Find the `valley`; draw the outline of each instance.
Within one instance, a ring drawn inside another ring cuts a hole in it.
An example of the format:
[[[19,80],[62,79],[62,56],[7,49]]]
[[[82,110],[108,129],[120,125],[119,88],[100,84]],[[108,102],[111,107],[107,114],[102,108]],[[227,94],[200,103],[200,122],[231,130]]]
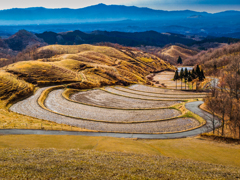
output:
[[[239,152],[238,133],[229,129],[238,125],[222,120],[221,111],[214,112],[213,108],[220,108],[220,97],[224,99],[223,92],[220,92],[223,82],[230,82],[227,78],[219,78],[211,72],[221,72],[225,70],[230,73],[228,67],[234,65],[233,61],[224,61],[228,58],[235,56],[238,51],[238,44],[228,45],[223,46],[225,54],[220,53],[222,47],[207,51],[195,51],[190,47],[171,45],[160,50],[155,47],[141,48],[124,46],[117,44],[106,43],[97,45],[84,44],[78,45],[44,45],[24,50],[16,56],[7,60],[9,64],[3,63],[0,73],[0,154],[4,155],[5,160],[0,160],[4,167],[0,171],[12,172],[11,164],[19,173],[2,173],[0,177],[14,178],[16,174],[20,177],[60,178],[65,176],[54,172],[63,168],[61,164],[69,163],[67,167],[79,167],[88,169],[74,170],[66,169],[65,177],[87,178],[83,173],[92,173],[87,177],[96,178],[109,178],[113,168],[116,174],[112,175],[115,179],[128,178],[144,179],[151,177],[156,180],[163,175],[170,174],[171,179],[176,179],[176,173],[182,176],[195,179],[208,178],[236,179],[240,174],[238,170],[240,165],[238,160]],[[26,170],[31,166],[37,166],[30,162],[33,152],[36,157],[43,157],[35,162],[41,164],[37,167],[42,171]],[[177,69],[188,67],[184,65],[191,65],[186,74],[182,74],[182,79],[174,79]],[[210,138],[213,137],[235,139],[236,143],[227,144],[223,141],[219,142]],[[234,123],[237,118],[237,100],[233,99],[233,105]],[[18,157],[24,155],[28,164],[18,164],[15,160],[22,162]],[[129,161],[142,164],[134,165],[135,169],[126,172],[126,167],[133,167]],[[113,160],[124,157],[127,163],[117,163]],[[211,86],[211,78],[220,79],[215,86]],[[214,90],[222,96],[216,96],[216,101],[211,97]],[[183,56],[183,64],[176,64],[177,58]],[[103,174],[98,172],[100,166],[107,171]],[[200,81],[201,70],[207,75]],[[225,93],[233,86],[225,85]],[[172,57],[173,63],[164,58]],[[226,136],[220,136],[224,130]],[[90,170],[89,160],[92,162]],[[49,162],[50,167],[44,163]],[[189,77],[194,78],[190,82]],[[236,95],[234,90],[232,97]],[[18,150],[18,156],[14,150]],[[25,169],[20,173],[19,169]],[[56,153],[53,158],[52,152]],[[188,78],[185,83],[184,78]],[[162,169],[158,167],[166,167]]]

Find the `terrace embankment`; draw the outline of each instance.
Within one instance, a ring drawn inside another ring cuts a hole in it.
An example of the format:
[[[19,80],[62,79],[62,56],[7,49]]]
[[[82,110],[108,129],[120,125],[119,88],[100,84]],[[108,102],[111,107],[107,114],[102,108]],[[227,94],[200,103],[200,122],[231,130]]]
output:
[[[199,122],[192,118],[179,118],[166,121],[162,121],[138,123],[130,123],[130,124],[106,122],[96,122],[91,120],[81,119],[81,115],[99,118],[101,116],[105,116],[104,121],[105,119],[116,121],[117,117],[114,113],[119,112],[114,110],[109,111],[109,109],[106,110],[99,108],[99,113],[94,114],[94,110],[90,108],[98,109],[95,107],[86,106],[90,109],[89,113],[84,114],[85,108],[82,113],[78,113],[81,104],[70,102],[66,100],[62,104],[58,105],[58,101],[60,104],[63,100],[61,94],[63,90],[56,90],[51,92],[46,99],[46,103],[47,107],[52,107],[49,111],[42,108],[36,103],[38,99],[41,94],[46,88],[42,88],[37,91],[35,95],[16,104],[11,107],[11,110],[22,114],[31,116],[60,123],[76,126],[92,130],[107,132],[137,133],[171,133],[181,131],[186,131],[195,127],[199,127]],[[144,120],[150,119],[155,120],[154,117],[158,116],[162,119],[170,115],[166,112],[173,113],[178,113],[175,115],[179,115],[178,111],[171,109],[167,109],[167,111],[158,110],[152,110],[154,111],[144,110],[143,112],[139,111],[125,111],[130,113],[129,117],[132,122],[134,119],[137,121],[144,118]],[[56,112],[51,112],[51,110],[58,110],[62,113],[77,113],[79,116],[79,118],[68,117],[67,115],[62,115]],[[126,120],[126,117],[119,115],[122,120]],[[75,110],[76,112],[73,111],[75,105],[79,106]],[[98,114],[104,110],[104,113]],[[66,109],[65,107],[70,107],[71,108]],[[122,111],[120,114],[126,112]],[[61,105],[64,106],[62,109]]]
[[[87,105],[76,103],[71,102],[63,98],[62,95],[63,90],[55,90],[51,92],[50,93],[45,101],[46,107],[55,112],[74,117],[83,119],[87,119],[95,121],[114,122],[133,122],[150,121],[166,119],[173,118],[181,115],[182,114],[178,111],[174,109],[168,109],[148,110],[144,110],[140,111],[134,110],[126,110],[110,109],[106,109]]]
[[[181,103],[181,101],[155,101],[147,100],[135,99],[122,96],[115,95],[102,90],[95,89],[97,90],[92,90],[79,92],[72,95],[70,98],[75,101],[86,104],[99,106],[106,107],[126,109],[126,108],[133,109],[158,108],[160,108],[172,106],[176,104]]]

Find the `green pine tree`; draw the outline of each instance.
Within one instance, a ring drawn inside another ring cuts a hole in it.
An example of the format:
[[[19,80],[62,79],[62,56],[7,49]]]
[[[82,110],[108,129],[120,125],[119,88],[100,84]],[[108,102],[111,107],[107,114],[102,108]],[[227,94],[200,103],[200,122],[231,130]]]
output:
[[[180,72],[180,79],[182,80],[184,76],[184,74],[183,67]]]
[[[174,81],[178,80],[179,78],[178,70],[176,70],[175,73],[174,77]]]
[[[182,59],[180,55],[177,62],[178,64],[182,64]]]
[[[185,70],[184,77],[187,78],[188,76],[188,71],[186,67]]]

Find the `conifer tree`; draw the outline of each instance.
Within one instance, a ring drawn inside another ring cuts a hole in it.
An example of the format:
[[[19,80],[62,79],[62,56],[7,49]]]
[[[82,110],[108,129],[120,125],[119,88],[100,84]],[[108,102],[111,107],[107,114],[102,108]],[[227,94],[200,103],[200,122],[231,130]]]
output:
[[[192,73],[193,74],[195,74],[195,70],[193,68]]]
[[[180,74],[181,84],[181,90],[182,88],[182,80],[184,77],[184,71],[182,67]]]
[[[182,64],[182,59],[180,55],[177,62],[178,64]]]
[[[178,70],[176,70],[175,73],[174,77],[174,81],[178,80],[179,78]]]
[[[180,78],[182,81],[183,76],[184,78],[184,74],[183,67],[180,72]]]
[[[205,79],[204,73],[202,69],[200,72],[199,80],[202,81]]]
[[[186,67],[185,70],[184,77],[187,78],[188,76],[188,71]]]
[[[192,79],[196,79],[196,74],[194,69],[193,68],[192,73],[191,75]]]
[[[200,79],[201,73],[199,66],[198,64],[196,70],[197,77],[199,77]]]

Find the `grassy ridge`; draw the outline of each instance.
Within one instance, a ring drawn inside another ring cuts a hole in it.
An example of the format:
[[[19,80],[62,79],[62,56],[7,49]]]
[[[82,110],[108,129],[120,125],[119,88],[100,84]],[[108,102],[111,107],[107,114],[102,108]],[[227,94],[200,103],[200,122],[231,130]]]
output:
[[[27,82],[32,84],[36,84],[42,86],[47,86],[57,84],[61,84],[76,83],[71,87],[78,88],[90,88],[116,84],[123,85],[127,85],[135,83],[147,83],[145,76],[151,72],[167,69],[175,69],[174,67],[153,55],[133,50],[132,49],[126,50],[103,46],[83,45],[68,46],[56,45],[41,47],[35,53],[35,57],[39,57],[40,59],[33,61],[21,61],[4,67],[0,75],[1,77],[6,76],[5,79],[7,79],[9,74],[13,75],[19,83]],[[2,88],[7,88],[8,84],[1,83]],[[4,95],[8,93],[8,91],[4,91]]]
[[[35,88],[33,85],[22,80],[20,80],[15,76],[9,73],[3,72],[5,71],[0,71],[0,100],[6,100],[5,103],[8,104],[28,95],[33,93],[33,92]]]

